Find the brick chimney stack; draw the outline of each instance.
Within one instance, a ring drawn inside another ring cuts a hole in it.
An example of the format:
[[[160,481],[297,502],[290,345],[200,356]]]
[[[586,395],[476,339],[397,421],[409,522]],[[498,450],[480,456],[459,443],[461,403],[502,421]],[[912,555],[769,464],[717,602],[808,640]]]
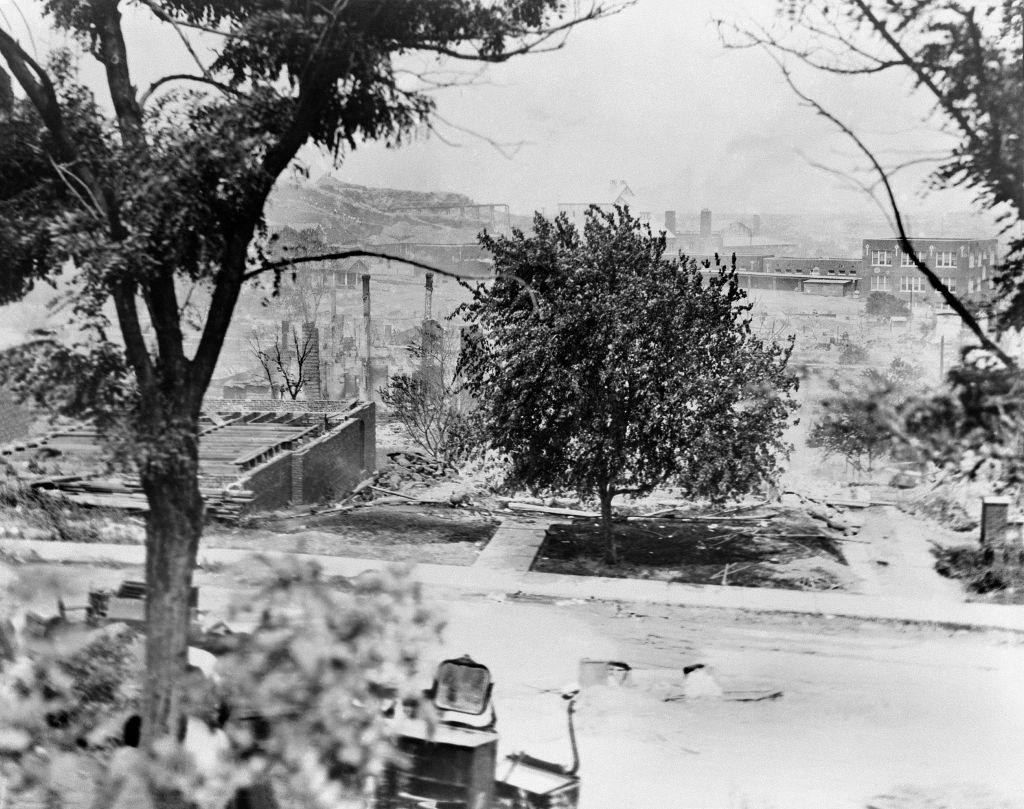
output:
[[[667,210],[665,213],[665,229],[674,235],[677,233],[676,220],[676,211],[672,210]]]
[[[303,344],[309,343],[309,349],[302,367],[303,388],[307,400],[319,400],[323,398],[321,385],[319,331],[314,322],[307,322],[302,324],[302,334]]]
[[[710,209],[706,208],[702,208],[700,212],[700,227],[699,232],[701,237],[706,238],[711,237],[712,227],[712,213]]]

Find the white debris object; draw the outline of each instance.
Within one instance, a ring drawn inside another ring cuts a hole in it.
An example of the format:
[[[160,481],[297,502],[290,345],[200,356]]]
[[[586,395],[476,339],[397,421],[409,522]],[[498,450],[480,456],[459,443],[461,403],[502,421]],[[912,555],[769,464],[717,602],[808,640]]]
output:
[[[708,668],[702,664],[684,668],[685,679],[683,689],[683,696],[687,699],[718,698],[723,697],[723,690],[712,675]]]

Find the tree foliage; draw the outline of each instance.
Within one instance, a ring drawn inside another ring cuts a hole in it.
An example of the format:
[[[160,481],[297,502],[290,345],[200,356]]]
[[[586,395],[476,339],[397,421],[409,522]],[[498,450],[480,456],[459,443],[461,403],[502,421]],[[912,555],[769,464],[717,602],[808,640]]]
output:
[[[892,419],[902,443],[957,476],[966,479],[986,479],[999,490],[1024,492],[1024,383],[1018,373],[998,367],[978,356],[970,357],[951,369],[942,390],[907,398]]]
[[[907,304],[891,293],[877,291],[869,293],[866,300],[865,311],[868,316],[886,319],[893,317],[906,317],[910,314]]]
[[[752,333],[748,304],[732,269],[716,264],[706,279],[694,261],[666,258],[664,235],[655,236],[623,207],[609,213],[591,207],[582,233],[563,215],[552,221],[535,214],[531,235],[517,230],[509,237],[480,237],[501,275],[492,284],[480,287],[463,312],[476,334],[463,348],[462,367],[468,389],[480,400],[492,445],[512,457],[515,477],[532,488],[568,487],[601,500],[610,557],[616,555],[609,528],[612,497],[623,494],[645,494],[664,483],[680,487],[687,496],[720,500],[749,491],[773,476],[786,452],[781,435],[793,405],[790,395],[797,381],[785,370],[792,346],[765,344]]]
[[[187,597],[202,528],[203,503],[198,484],[198,415],[241,290],[268,267],[264,208],[270,192],[304,146],[319,147],[339,162],[363,140],[397,144],[431,120],[434,104],[427,82],[407,77],[394,62],[403,53],[494,63],[538,49],[560,47],[571,25],[609,13],[599,0],[574,14],[559,0],[382,0],[378,2],[291,3],[280,0],[139,0],[136,11],[168,36],[182,40],[196,70],[163,76],[140,93],[132,75],[149,54],[133,52],[125,39],[120,0],[45,0],[42,6],[55,36],[69,45],[41,65],[0,22],[0,54],[21,95],[0,120],[0,302],[15,300],[40,280],[54,283],[70,265],[64,292],[73,321],[71,344],[56,352],[43,342],[25,392],[44,397],[61,382],[77,396],[121,386],[114,400],[131,405],[126,416],[131,456],[150,505],[147,520],[147,667],[144,726],[147,746],[173,727],[181,708],[188,625]],[[73,360],[81,370],[94,356],[119,360],[105,385],[69,385],[59,360]],[[76,78],[78,56],[98,61],[105,84],[102,103]],[[193,330],[185,314],[193,289],[210,303]],[[108,415],[109,402],[81,399],[80,416]]]
[[[858,471],[873,471],[875,463],[882,458],[897,452],[904,446],[894,422],[894,416],[909,397],[921,393],[921,368],[895,357],[883,371],[873,368],[864,369],[858,376],[856,384],[843,384],[836,376],[829,380],[829,387],[834,393],[823,401],[824,415],[812,425],[807,442],[809,447],[820,449],[824,457],[841,456]]]
[[[202,809],[222,809],[238,789],[268,782],[288,804],[335,809],[362,792],[365,784],[396,758],[386,713],[393,704],[420,697],[415,689],[418,657],[424,645],[436,640],[441,622],[423,603],[418,588],[397,571],[366,574],[341,585],[325,581],[316,566],[298,561],[258,561],[258,592],[233,608],[230,621],[253,627],[250,633],[228,637],[228,645],[217,661],[215,682],[192,673],[184,709],[191,720],[222,726],[225,743],[216,757],[200,748],[161,743],[149,759],[124,749],[110,757],[111,738],[120,741],[123,721],[138,709],[144,674],[137,634],[122,624],[95,630],[83,625],[65,625],[44,639],[16,632],[5,615],[0,634],[0,769],[11,795],[41,789],[58,805],[79,805],[91,788],[96,790],[95,806],[149,806],[153,794],[176,793]],[[81,771],[84,746],[106,763],[93,787],[62,777],[60,768]],[[27,578],[19,586],[27,590],[33,583]]]

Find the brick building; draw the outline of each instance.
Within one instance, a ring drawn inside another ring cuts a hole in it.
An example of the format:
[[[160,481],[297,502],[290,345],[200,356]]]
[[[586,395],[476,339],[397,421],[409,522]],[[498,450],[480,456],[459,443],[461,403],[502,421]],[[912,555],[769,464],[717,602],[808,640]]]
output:
[[[997,263],[997,241],[993,239],[944,238],[920,238],[910,240],[917,254],[944,282],[957,296],[976,299],[987,297],[995,289],[994,270]],[[898,239],[891,238],[863,239],[860,274],[860,289],[863,295],[877,290],[909,299],[912,295],[919,300],[938,300],[938,294],[931,289],[926,279],[900,247]]]
[[[737,279],[742,289],[751,290],[794,291],[815,295],[836,296],[850,295],[857,290],[861,263],[858,259],[778,257],[769,255],[751,256],[736,255]],[[711,257],[697,256],[698,261]],[[709,274],[714,270],[708,269],[703,272]]]

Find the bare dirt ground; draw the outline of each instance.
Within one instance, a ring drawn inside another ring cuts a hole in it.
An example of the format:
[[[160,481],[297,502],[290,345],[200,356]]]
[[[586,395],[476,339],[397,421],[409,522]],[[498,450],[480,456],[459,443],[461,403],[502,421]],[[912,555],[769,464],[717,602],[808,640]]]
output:
[[[604,559],[604,541],[599,523],[589,520],[555,524],[550,527],[533,569],[542,572],[636,578],[704,584],[723,584],[800,589],[839,589],[847,575],[840,542],[818,532],[798,533],[812,529],[799,527],[815,521],[805,518],[803,523],[772,528],[770,519],[746,523],[702,521],[644,520],[616,524],[613,531],[620,550],[620,563],[611,566]]]
[[[273,551],[333,555],[407,562],[427,562],[451,565],[470,565],[497,529],[498,522],[476,512],[455,509],[397,505],[377,506],[369,504],[351,511],[320,516],[314,514],[270,522],[264,528],[229,529],[207,532],[202,540],[204,548],[240,548],[255,551]]]
[[[442,645],[424,655],[424,685],[438,660],[467,653],[492,668],[502,753],[523,750],[558,762],[570,760],[563,703],[557,692],[577,680],[580,658],[623,660],[635,668],[633,688],[589,688],[579,700],[578,721],[583,783],[582,809],[868,809],[1016,809],[1024,806],[1024,771],[1018,765],[1024,743],[1024,636],[822,618],[604,603],[461,595],[432,591],[427,595],[449,618]],[[678,700],[683,688],[682,665],[705,663],[723,690],[780,689],[784,696],[771,701]],[[139,572],[73,566],[55,569],[72,589],[112,582]],[[238,578],[201,573],[201,604],[223,610]]]

